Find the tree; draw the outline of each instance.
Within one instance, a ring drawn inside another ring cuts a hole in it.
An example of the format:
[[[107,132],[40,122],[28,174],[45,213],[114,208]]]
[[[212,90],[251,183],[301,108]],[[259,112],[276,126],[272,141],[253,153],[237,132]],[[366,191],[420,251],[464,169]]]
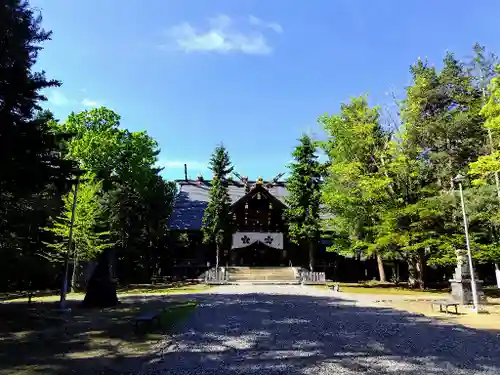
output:
[[[384,162],[383,152],[386,147],[389,136],[380,126],[378,108],[370,108],[366,97],[362,96],[352,99],[350,103],[341,105],[340,114],[331,116],[325,115],[319,119],[329,139],[322,145],[329,158],[328,174],[323,185],[323,196],[326,208],[333,218],[331,222],[334,228],[343,236],[350,239],[350,246],[347,252],[357,254],[364,251],[369,255],[375,255],[378,261],[380,281],[385,281],[385,274],[382,261],[382,249],[371,247],[375,239],[374,226],[378,223],[380,214],[383,210],[387,197],[390,179],[381,172]]]
[[[175,192],[175,185],[164,180],[159,174],[161,169],[156,167],[157,157],[160,151],[157,142],[145,132],[131,132],[121,127],[119,114],[102,106],[101,108],[71,114],[65,122],[61,123],[52,122],[52,126],[55,132],[72,134],[65,144],[67,158],[77,161],[80,166],[93,173],[102,184],[101,194],[106,214],[106,230],[110,231],[118,259],[120,276],[123,281],[131,281],[132,276],[139,282],[147,282],[158,267],[158,255],[166,252],[159,249],[165,246],[164,236],[167,230],[167,219],[170,214]]]
[[[499,177],[500,167],[500,150],[499,146],[500,118],[500,77],[497,76],[491,79],[491,83],[488,88],[489,97],[485,97],[485,103],[480,113],[485,119],[484,127],[488,131],[490,151],[488,154],[480,156],[478,159],[470,164],[469,174],[475,177],[474,183],[477,185],[489,183],[493,174],[495,180],[497,197],[500,199]],[[487,217],[487,221],[491,227],[491,251],[487,252],[487,257],[483,253],[483,257],[494,262],[496,271],[499,269],[498,263],[500,260],[500,254],[495,250],[500,242],[500,233],[499,229],[500,221],[500,207],[497,206],[497,209],[493,212]],[[500,65],[498,65],[496,71],[500,74]],[[483,87],[483,93],[487,91]],[[483,94],[483,98],[487,95]],[[489,70],[482,68],[487,71]]]
[[[481,103],[480,91],[474,86],[472,78],[461,63],[449,52],[443,60],[443,69],[439,71],[420,60],[410,68],[414,81],[407,89],[407,95],[402,104],[401,115],[404,126],[401,139],[400,158],[394,158],[391,166],[394,170],[392,176],[404,204],[396,207],[392,213],[395,226],[387,228],[393,238],[399,234],[398,248],[408,256],[412,285],[414,273],[418,284],[423,288],[425,267],[428,260],[434,263],[454,263],[464,243],[460,217],[457,210],[456,188],[453,178],[461,172],[485,150],[486,133],[482,127],[482,120],[479,114]],[[401,160],[405,163],[398,166],[397,160]],[[410,167],[404,172],[404,166]]]
[[[291,240],[297,244],[302,245],[306,243],[309,249],[309,267],[310,271],[314,271],[314,257],[315,245],[319,241],[320,231],[320,206],[321,194],[320,189],[321,171],[321,166],[315,153],[316,149],[313,142],[309,136],[303,135],[299,140],[300,144],[297,146],[292,154],[294,162],[290,164],[291,174],[288,180],[287,188],[290,195],[286,198],[287,206],[285,213],[288,225],[288,233]]]
[[[40,107],[40,102],[46,99],[41,93],[43,89],[60,86],[60,82],[47,79],[43,71],[35,72],[34,68],[42,43],[50,39],[51,33],[41,28],[41,15],[31,8],[25,0],[8,0],[3,2],[0,8],[0,96],[0,164],[2,168],[0,183],[0,255],[3,260],[2,278],[10,287],[12,282],[23,282],[30,277],[30,263],[37,271],[43,266],[34,253],[42,246],[41,242],[43,235],[39,228],[44,225],[52,209],[57,208],[57,189],[63,189],[73,166],[71,162],[62,160],[60,156],[58,140],[48,129],[46,117],[36,115]]]
[[[79,184],[77,198],[76,202],[73,202],[75,190],[78,187],[73,187],[73,191],[62,198],[64,203],[63,214],[53,221],[52,226],[45,228],[48,231],[53,233],[58,240],[56,243],[50,243],[46,245],[53,251],[42,255],[52,261],[63,262],[67,251],[71,225],[72,225],[72,244],[73,268],[72,287],[75,287],[76,270],[79,260],[95,260],[104,249],[113,246],[109,238],[110,232],[103,229],[104,225],[103,221],[104,213],[100,195],[102,187],[102,182],[96,182],[91,175],[83,176],[83,183]],[[73,223],[71,223],[73,207],[75,203],[75,207]]]
[[[54,132],[73,135],[66,143],[66,158],[79,162],[80,167],[95,174],[98,179],[103,181],[103,187],[106,192],[113,187],[113,183],[134,182],[138,187],[142,186],[144,181],[150,178],[150,174],[160,172],[155,166],[159,152],[158,144],[145,132],[131,132],[125,129],[120,129],[120,116],[108,108],[103,107],[76,113],[71,113],[66,121],[62,123],[52,122]]]
[[[220,256],[220,250],[227,236],[232,233],[231,202],[228,191],[227,182],[229,174],[233,171],[233,167],[228,152],[222,144],[215,148],[209,163],[209,167],[213,174],[212,185],[209,191],[210,200],[204,213],[202,230],[204,243],[211,243],[215,244],[216,250],[216,270],[219,266]]]

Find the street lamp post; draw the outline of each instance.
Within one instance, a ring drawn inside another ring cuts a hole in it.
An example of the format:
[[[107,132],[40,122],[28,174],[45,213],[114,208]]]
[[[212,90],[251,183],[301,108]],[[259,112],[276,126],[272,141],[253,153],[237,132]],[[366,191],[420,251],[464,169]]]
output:
[[[462,183],[465,178],[459,174],[453,180],[459,184],[459,189],[461,201],[461,205],[463,217],[464,229],[466,242],[467,252],[469,264],[469,268],[471,279],[471,284],[473,303],[475,312],[478,312],[479,308],[476,280],[475,281],[474,269],[472,261],[472,255],[470,245],[469,235],[468,230],[468,222],[465,207],[464,199],[463,194]]]

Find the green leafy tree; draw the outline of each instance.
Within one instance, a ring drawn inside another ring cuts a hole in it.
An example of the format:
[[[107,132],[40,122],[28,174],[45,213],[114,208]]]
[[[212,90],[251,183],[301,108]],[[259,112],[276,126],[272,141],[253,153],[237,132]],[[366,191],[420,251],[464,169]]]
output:
[[[220,256],[220,250],[226,239],[232,232],[231,205],[231,200],[228,191],[227,182],[228,176],[233,172],[233,167],[228,152],[222,144],[215,148],[209,163],[209,167],[213,174],[212,185],[209,191],[210,200],[204,213],[202,230],[205,243],[215,244],[216,250],[216,270],[219,266]]]
[[[103,186],[106,191],[112,188],[113,183],[134,183],[138,189],[151,177],[151,173],[156,173],[160,172],[155,166],[159,152],[158,144],[145,132],[130,132],[125,129],[120,129],[120,116],[112,110],[102,107],[95,109],[71,114],[65,122],[61,123],[52,122],[54,132],[74,135],[66,142],[67,152],[66,157],[79,163],[82,169],[94,172],[98,179],[105,181]]]
[[[485,104],[481,110],[481,114],[485,119],[484,126],[488,132],[489,138],[490,152],[481,156],[469,165],[469,174],[474,177],[473,184],[478,185],[487,185],[482,187],[487,189],[487,186],[492,184],[492,177],[494,177],[497,196],[500,200],[499,180],[498,176],[500,172],[500,150],[499,146],[500,122],[500,77],[497,76],[491,79],[491,83],[488,87],[487,93]],[[488,202],[488,196],[484,194],[474,195],[474,199],[477,203],[478,197],[484,197],[482,203],[484,207],[475,213],[481,216],[483,225],[490,228],[489,233],[490,241],[486,248],[482,246],[478,259],[493,261],[497,270],[500,260],[500,255],[497,250],[500,244],[500,206],[491,207],[491,198]],[[497,68],[497,73],[500,73],[500,64]],[[488,215],[483,216],[484,212]]]
[[[287,186],[289,194],[286,200],[288,206],[284,213],[287,220],[289,238],[298,245],[307,245],[309,250],[309,270],[314,271],[314,254],[316,245],[320,237],[320,209],[321,193],[320,191],[321,167],[316,154],[316,148],[313,142],[309,136],[303,135],[299,140],[300,144],[297,146],[292,154],[294,160],[289,167],[291,171]]]
[[[490,181],[493,174],[500,172],[500,153],[499,146],[500,142],[498,141],[500,132],[500,77],[493,78],[489,87],[490,96],[481,110],[481,114],[485,119],[484,126],[492,135],[492,144],[493,148],[491,152],[481,156],[477,160],[470,163],[470,168],[469,173],[476,177],[475,183],[482,183]],[[500,66],[497,68],[500,74]]]
[[[159,174],[161,169],[156,166],[159,149],[157,142],[144,131],[131,132],[121,127],[120,116],[112,110],[103,107],[71,114],[64,123],[51,122],[52,126],[57,134],[72,134],[65,143],[66,157],[77,162],[81,167],[93,173],[102,184],[102,197],[104,202],[107,228],[111,233],[119,263],[118,269],[122,280],[127,281],[147,282],[158,267],[158,254],[166,253],[164,237],[167,230],[167,219],[170,214],[175,190],[175,185],[164,180]]]
[[[319,119],[328,137],[323,146],[329,157],[328,173],[323,188],[323,197],[326,208],[333,218],[330,221],[332,226],[342,237],[350,240],[350,246],[346,249],[333,248],[341,253],[358,254],[365,251],[367,256],[376,255],[379,267],[379,273],[381,281],[385,281],[385,276],[382,260],[382,249],[371,246],[375,239],[374,226],[378,223],[380,214],[388,198],[388,192],[390,180],[382,171],[385,161],[383,153],[387,145],[389,135],[384,132],[380,125],[378,108],[369,108],[366,97],[353,98],[350,103],[342,105],[339,115],[329,116],[325,115]]]
[[[84,260],[95,260],[102,250],[112,245],[109,239],[110,231],[102,231],[104,214],[100,195],[102,187],[102,182],[97,182],[90,176],[88,175],[83,177],[83,182],[78,185],[77,197],[76,201],[72,237],[74,258]],[[72,211],[76,186],[74,186],[72,191],[63,197],[64,206],[63,211],[63,215],[54,220],[53,225],[44,229],[55,234],[59,241],[47,245],[55,251],[45,256],[51,257],[53,261],[63,261],[67,249],[71,223]]]

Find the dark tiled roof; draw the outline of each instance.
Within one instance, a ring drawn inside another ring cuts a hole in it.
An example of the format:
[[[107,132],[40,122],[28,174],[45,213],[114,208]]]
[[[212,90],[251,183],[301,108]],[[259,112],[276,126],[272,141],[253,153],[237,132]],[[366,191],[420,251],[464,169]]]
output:
[[[177,180],[178,190],[178,194],[174,203],[173,211],[169,221],[169,228],[179,230],[199,230],[202,225],[202,219],[209,200],[210,181],[202,181],[202,182],[190,180]],[[281,182],[271,185],[264,185],[272,195],[284,203],[288,192],[286,188],[286,182]],[[235,181],[229,184],[228,191],[233,204],[245,195],[245,188],[243,184]],[[254,181],[247,182],[251,188],[257,183]]]

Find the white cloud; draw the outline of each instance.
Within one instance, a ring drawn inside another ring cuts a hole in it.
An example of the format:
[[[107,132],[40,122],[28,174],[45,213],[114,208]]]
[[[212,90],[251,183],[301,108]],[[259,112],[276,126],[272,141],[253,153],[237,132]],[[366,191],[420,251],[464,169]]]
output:
[[[169,33],[176,43],[178,47],[187,52],[211,52],[226,53],[231,51],[257,55],[268,54],[272,52],[272,48],[268,43],[267,39],[260,31],[256,30],[243,31],[236,29],[234,22],[228,15],[221,15],[209,19],[209,28],[206,30],[200,30],[187,23],[183,23],[172,28]],[[276,23],[266,23],[255,17],[251,16],[248,23],[253,26],[270,28],[276,32],[281,33],[282,29],[280,25]]]
[[[53,105],[56,106],[65,106],[70,104],[71,102],[65,95],[62,91],[58,90],[54,89],[56,90],[51,90],[47,96],[48,102]]]
[[[84,98],[81,102],[82,105],[86,107],[97,107],[101,106],[101,104],[93,100],[86,98]]]
[[[249,23],[252,25],[260,27],[267,28],[271,29],[277,33],[283,33],[283,29],[281,25],[275,22],[266,22],[250,14],[249,19]]]

